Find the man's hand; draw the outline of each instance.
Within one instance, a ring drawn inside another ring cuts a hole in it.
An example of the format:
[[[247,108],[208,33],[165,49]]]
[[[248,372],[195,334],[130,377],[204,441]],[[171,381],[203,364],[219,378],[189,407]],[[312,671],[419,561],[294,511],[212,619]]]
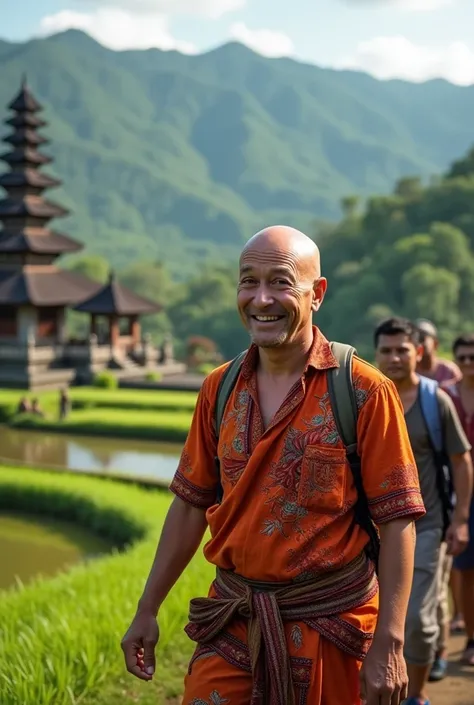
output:
[[[448,555],[456,556],[462,553],[467,548],[469,541],[469,529],[468,522],[464,520],[459,521],[454,518],[446,533],[447,551]]]
[[[122,640],[121,645],[124,654],[127,670],[141,680],[151,681],[155,670],[155,648],[158,642],[159,636],[159,630],[156,618],[154,614],[150,612],[142,612],[138,611],[129,628]]]
[[[408,678],[406,664],[403,655],[403,644],[396,644],[391,640],[383,643],[375,638],[373,644],[366,657],[360,673],[360,694],[364,705],[399,705],[407,697],[408,689]]]

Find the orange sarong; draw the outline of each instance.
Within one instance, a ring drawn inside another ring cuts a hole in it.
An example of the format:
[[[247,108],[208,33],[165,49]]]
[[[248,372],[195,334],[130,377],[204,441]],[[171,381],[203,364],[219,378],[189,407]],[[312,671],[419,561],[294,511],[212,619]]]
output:
[[[218,571],[209,598],[199,598],[191,601],[190,622],[185,631],[199,645],[191,662],[186,685],[185,704],[195,705],[229,703],[240,705],[299,705],[322,702],[323,686],[327,691],[328,683],[322,678],[321,661],[291,654],[311,645],[313,654],[324,651],[326,666],[339,669],[335,661],[345,663],[343,694],[339,682],[337,694],[333,691],[330,705],[339,702],[343,705],[358,703],[358,664],[366,655],[372,639],[373,627],[368,631],[342,619],[340,615],[367,606],[377,594],[377,581],[372,563],[363,553],[343,569],[309,581],[286,585],[258,583],[246,580],[230,572]],[[232,698],[216,689],[216,675],[225,690]],[[206,675],[208,660],[213,662],[212,673]],[[321,694],[318,700],[311,692],[315,687]],[[347,668],[353,675],[346,679]],[[368,613],[376,614],[376,607]],[[331,644],[337,651],[332,653]]]

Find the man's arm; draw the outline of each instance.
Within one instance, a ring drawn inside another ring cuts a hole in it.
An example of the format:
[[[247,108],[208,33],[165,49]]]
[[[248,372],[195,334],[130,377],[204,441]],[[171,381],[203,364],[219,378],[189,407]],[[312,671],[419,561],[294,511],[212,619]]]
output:
[[[421,496],[418,473],[404,417],[403,408],[398,394],[391,380],[379,378],[377,385],[362,402],[358,420],[358,444],[360,451],[364,488],[368,497],[370,513],[380,532],[379,579],[380,588],[378,621],[373,641],[361,670],[361,695],[368,705],[396,705],[406,697],[408,681],[406,666],[403,654],[405,622],[413,576],[415,544],[414,521],[426,513]]]
[[[414,523],[412,519],[399,519],[380,526],[380,553],[378,574],[380,589],[378,621],[374,639],[393,642],[403,646],[404,639],[404,626],[413,579],[416,538]]]
[[[179,497],[175,497],[171,505],[166,518],[150,573],[143,592],[138,604],[138,611],[147,613],[156,616],[162,603],[195,554],[200,545],[207,527],[206,512],[183,501]]]
[[[170,487],[175,497],[167,514],[151,570],[137,608],[137,612],[121,644],[123,650],[128,671],[142,680],[151,680],[155,669],[155,648],[160,635],[156,618],[160,607],[174,584],[185,569],[201,543],[207,525],[206,510],[215,503],[218,480],[214,459],[217,452],[217,443],[213,423],[213,406],[208,399],[213,396],[217,381],[212,373],[204,382],[199,394],[188,437],[183,450],[178,467]]]
[[[413,578],[415,546],[416,540],[414,524],[411,518],[395,520],[380,526],[379,583],[380,587],[378,620],[373,642],[361,671],[361,696],[369,705],[382,703],[388,705],[401,702],[407,697],[408,679],[405,661],[403,655],[405,621]]]
[[[166,517],[154,560],[142,596],[139,601],[136,614],[121,643],[124,654],[127,670],[132,674],[143,680],[151,680],[155,669],[155,647],[158,641],[159,633],[156,618],[160,607],[171,589],[185,569],[196,552],[203,538],[207,524],[205,511],[191,505],[176,497],[173,501]]]

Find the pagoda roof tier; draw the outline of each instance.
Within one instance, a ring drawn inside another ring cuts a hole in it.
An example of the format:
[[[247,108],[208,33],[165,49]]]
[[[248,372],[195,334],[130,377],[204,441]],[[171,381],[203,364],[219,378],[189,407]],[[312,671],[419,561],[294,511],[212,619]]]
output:
[[[20,188],[29,186],[39,188],[52,188],[60,186],[62,182],[48,175],[34,169],[28,169],[28,168],[23,171],[13,172],[7,172],[1,175],[0,176],[0,186],[7,188]]]
[[[33,269],[25,268],[21,271],[12,272],[6,269],[0,269],[0,305],[19,306],[28,304],[39,307],[60,306],[71,306],[95,293],[101,285],[77,273],[58,269],[54,267],[48,267],[45,271],[41,271],[37,268]]]
[[[118,282],[113,274],[110,275],[109,282],[93,295],[75,307],[75,310],[96,315],[107,315],[128,316],[155,313],[163,309],[160,305],[146,298],[140,296],[131,291]]]
[[[20,91],[10,103],[8,106],[9,109],[18,112],[24,112],[26,111],[32,113],[40,111],[43,109],[42,105],[34,98],[27,85],[24,78],[22,84]]]
[[[39,145],[49,143],[49,140],[37,133],[34,129],[28,128],[20,128],[8,136],[3,138],[3,142],[15,145],[21,145],[25,144],[33,147]]]
[[[31,253],[40,254],[57,255],[79,251],[83,248],[82,244],[65,235],[54,231],[37,228],[25,228],[19,232],[15,232],[8,230],[0,231],[0,253]]]
[[[27,127],[38,128],[45,127],[48,123],[40,118],[36,115],[28,112],[21,112],[23,113],[18,113],[12,117],[5,120],[4,124],[17,128]]]
[[[69,211],[53,202],[47,200],[39,196],[31,195],[26,195],[20,199],[12,198],[7,198],[0,201],[0,219],[7,217],[23,217],[27,216],[39,218],[49,218],[62,217],[68,215]]]
[[[36,149],[28,147],[18,147],[12,151],[0,155],[0,159],[8,164],[13,165],[25,163],[29,163],[35,165],[40,165],[50,163],[54,160],[51,157],[41,154]]]

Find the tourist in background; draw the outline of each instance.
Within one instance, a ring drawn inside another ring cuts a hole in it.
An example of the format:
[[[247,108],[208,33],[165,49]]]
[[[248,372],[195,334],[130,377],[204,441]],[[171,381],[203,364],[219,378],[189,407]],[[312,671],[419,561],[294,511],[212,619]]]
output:
[[[17,413],[21,414],[22,413],[29,413],[30,411],[30,406],[27,397],[23,396],[20,400],[17,409]]]
[[[462,373],[462,380],[447,387],[446,390],[453,400],[467,436],[474,447],[474,335],[458,336],[453,345],[453,353]],[[474,666],[474,497],[471,502],[470,517],[470,539],[469,544],[465,551],[454,559],[454,569],[458,574],[460,579],[462,612],[466,631],[466,643],[462,659],[464,663]]]
[[[422,354],[417,364],[417,372],[424,376],[435,380],[441,385],[454,383],[461,379],[461,372],[457,364],[451,360],[438,357],[437,353],[439,345],[439,337],[437,328],[432,322],[426,319],[418,319],[415,323],[422,335],[421,341],[422,345]]]
[[[71,405],[70,400],[67,389],[61,389],[59,396],[59,418],[61,421],[66,419],[69,414]]]
[[[320,271],[319,252],[313,241],[292,228],[274,227],[257,234],[247,243],[241,256],[238,295],[238,310],[252,340],[225,410],[218,445],[216,441],[215,412],[218,388],[228,364],[213,371],[202,384],[189,433],[171,489],[176,495],[167,517],[155,560],[133,621],[122,642],[127,668],[135,676],[150,681],[155,670],[156,616],[165,597],[200,545],[208,524],[211,537],[205,548],[205,557],[218,569],[208,597],[192,600],[187,632],[198,644],[186,677],[183,704],[215,702],[237,705],[291,705],[304,700],[312,705],[359,705],[361,701],[397,705],[406,697],[407,677],[403,651],[405,617],[413,573],[414,545],[413,521],[425,514],[416,470],[400,402],[392,383],[366,362],[354,357],[353,372],[358,407],[357,446],[362,462],[362,477],[373,520],[380,529],[379,596],[373,562],[365,553],[369,535],[353,518],[357,494],[328,398],[327,371],[340,367],[327,340],[311,321],[322,304],[327,284]],[[221,463],[221,484],[216,469],[216,455]]]
[[[456,572],[452,570],[453,557],[446,552],[439,583],[439,593],[438,616],[440,632],[436,658],[429,679],[436,682],[445,678],[447,667],[447,646],[450,629],[455,632],[464,627],[461,607],[459,578]],[[427,319],[417,319],[415,323],[422,335],[421,340],[423,347],[423,352],[421,358],[417,364],[417,372],[424,376],[435,380],[442,386],[454,384],[461,379],[462,374],[458,365],[451,360],[438,357],[439,337],[438,331],[435,325]],[[452,620],[450,624],[451,611],[449,603],[449,590],[451,590],[453,609]]]
[[[439,632],[437,613],[440,575],[443,569],[445,552],[455,555],[464,551],[468,542],[468,517],[473,478],[469,444],[451,399],[436,383],[425,384],[415,370],[423,352],[420,330],[405,318],[391,318],[381,323],[374,332],[377,365],[396,385],[403,405],[408,432],[415,458],[426,514],[416,524],[417,535],[413,584],[407,613],[405,650],[409,679],[409,705],[429,705],[425,688],[435,659]],[[440,478],[444,476],[443,468],[439,466],[432,439],[433,429],[428,425],[427,411],[434,408],[439,415],[441,423],[440,438],[443,454],[450,459],[454,486],[458,499],[450,524],[447,526],[450,498],[448,486],[442,492]]]

